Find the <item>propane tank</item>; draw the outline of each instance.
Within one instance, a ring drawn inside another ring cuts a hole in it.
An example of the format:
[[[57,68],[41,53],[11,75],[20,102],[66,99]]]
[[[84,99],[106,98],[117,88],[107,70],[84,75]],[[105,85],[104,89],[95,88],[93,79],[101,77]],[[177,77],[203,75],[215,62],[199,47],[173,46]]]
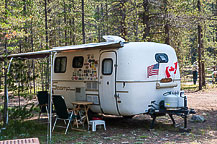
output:
[[[178,108],[178,103],[179,105],[178,100],[178,96],[173,94],[169,94],[165,96],[164,97],[164,105],[167,110],[177,110]]]
[[[176,110],[180,108],[183,108],[184,106],[184,96],[185,98],[184,93],[182,90],[179,94],[179,92],[173,92],[175,93],[169,92],[167,92],[163,94],[164,96],[164,107],[168,110]]]
[[[183,108],[184,106],[184,100],[185,94],[184,96],[184,91],[181,91],[179,96],[178,99],[178,103],[179,101],[178,107]]]

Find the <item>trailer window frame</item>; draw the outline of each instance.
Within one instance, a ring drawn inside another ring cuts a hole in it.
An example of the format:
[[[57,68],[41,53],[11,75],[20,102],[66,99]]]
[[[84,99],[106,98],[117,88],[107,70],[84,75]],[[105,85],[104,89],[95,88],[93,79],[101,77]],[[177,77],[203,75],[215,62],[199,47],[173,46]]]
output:
[[[111,75],[113,72],[113,59],[111,58],[105,58],[104,60],[103,58],[102,65],[102,74],[105,75]],[[110,70],[109,72],[106,71],[105,73],[105,62],[107,61],[111,61]]]
[[[73,58],[72,63],[72,67],[75,68],[82,68],[84,63],[84,57],[82,56],[76,56],[74,57]]]
[[[54,67],[54,73],[65,73],[66,71],[67,61],[67,57],[57,57],[55,58]],[[62,67],[62,64],[64,64],[64,67]],[[58,66],[58,70],[57,68]]]
[[[169,59],[167,54],[165,53],[156,53],[155,56],[155,60],[159,63],[168,63]]]

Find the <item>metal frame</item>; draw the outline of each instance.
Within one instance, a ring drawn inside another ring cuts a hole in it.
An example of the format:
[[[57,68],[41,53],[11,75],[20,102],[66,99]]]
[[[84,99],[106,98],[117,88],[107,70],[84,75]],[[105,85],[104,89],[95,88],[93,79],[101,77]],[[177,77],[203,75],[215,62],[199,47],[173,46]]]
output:
[[[154,102],[156,101],[152,101],[151,104],[150,106],[149,104],[150,110],[149,108],[148,114],[153,118],[152,122],[150,126],[150,129],[153,129],[154,128],[154,124],[157,117],[159,116],[163,116],[167,114],[168,114],[172,121],[174,126],[176,125],[175,121],[173,117],[173,115],[181,116],[184,120],[184,124],[183,131],[188,132],[191,130],[189,129],[187,129],[187,117],[189,114],[193,114],[197,113],[193,110],[195,109],[188,109],[187,104],[187,98],[188,97],[184,96],[184,107],[176,110],[166,110],[166,109],[163,105],[162,106],[163,102],[162,100],[159,105]],[[160,107],[158,108],[156,108],[156,105]]]
[[[64,122],[67,120],[68,120],[68,123],[66,128],[65,133],[66,134],[68,130],[68,128],[73,118],[73,113],[72,111],[68,119],[65,119],[59,118],[57,115],[52,129],[52,131],[53,131],[56,125],[57,120],[64,120]],[[63,127],[64,126],[57,126],[59,127]],[[66,127],[64,127],[64,128],[65,128]]]

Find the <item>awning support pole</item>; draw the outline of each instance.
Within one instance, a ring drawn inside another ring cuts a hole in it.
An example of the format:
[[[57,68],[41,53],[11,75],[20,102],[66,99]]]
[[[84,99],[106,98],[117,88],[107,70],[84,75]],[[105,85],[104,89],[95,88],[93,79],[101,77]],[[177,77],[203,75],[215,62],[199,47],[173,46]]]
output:
[[[49,143],[52,143],[52,109],[53,111],[52,104],[52,96],[53,92],[52,88],[53,74],[53,66],[56,55],[56,53],[57,52],[51,52],[50,55],[50,98],[49,102],[50,100],[49,107]],[[53,53],[54,53],[54,57],[53,54]]]
[[[9,74],[11,63],[13,59],[13,58],[12,56],[8,65],[8,69],[4,69],[6,70],[5,75],[5,89],[4,87],[5,91],[5,96],[4,109],[4,113],[6,113],[5,121],[4,125],[7,125],[8,123],[8,100],[9,102],[8,92],[7,77],[8,73]]]

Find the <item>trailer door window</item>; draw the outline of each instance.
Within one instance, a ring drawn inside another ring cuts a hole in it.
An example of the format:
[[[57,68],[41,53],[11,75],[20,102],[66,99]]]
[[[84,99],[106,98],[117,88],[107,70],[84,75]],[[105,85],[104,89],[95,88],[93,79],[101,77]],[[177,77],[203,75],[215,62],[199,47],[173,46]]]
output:
[[[54,72],[57,73],[65,73],[66,69],[67,59],[66,57],[58,57],[55,59],[54,68]]]
[[[82,68],[83,66],[84,59],[83,56],[77,56],[73,58],[73,68]]]
[[[113,70],[113,63],[112,59],[104,59],[102,63],[102,74],[105,75],[111,75]]]
[[[167,63],[168,62],[168,58],[167,54],[163,53],[157,53],[155,56],[156,61],[159,63]]]

